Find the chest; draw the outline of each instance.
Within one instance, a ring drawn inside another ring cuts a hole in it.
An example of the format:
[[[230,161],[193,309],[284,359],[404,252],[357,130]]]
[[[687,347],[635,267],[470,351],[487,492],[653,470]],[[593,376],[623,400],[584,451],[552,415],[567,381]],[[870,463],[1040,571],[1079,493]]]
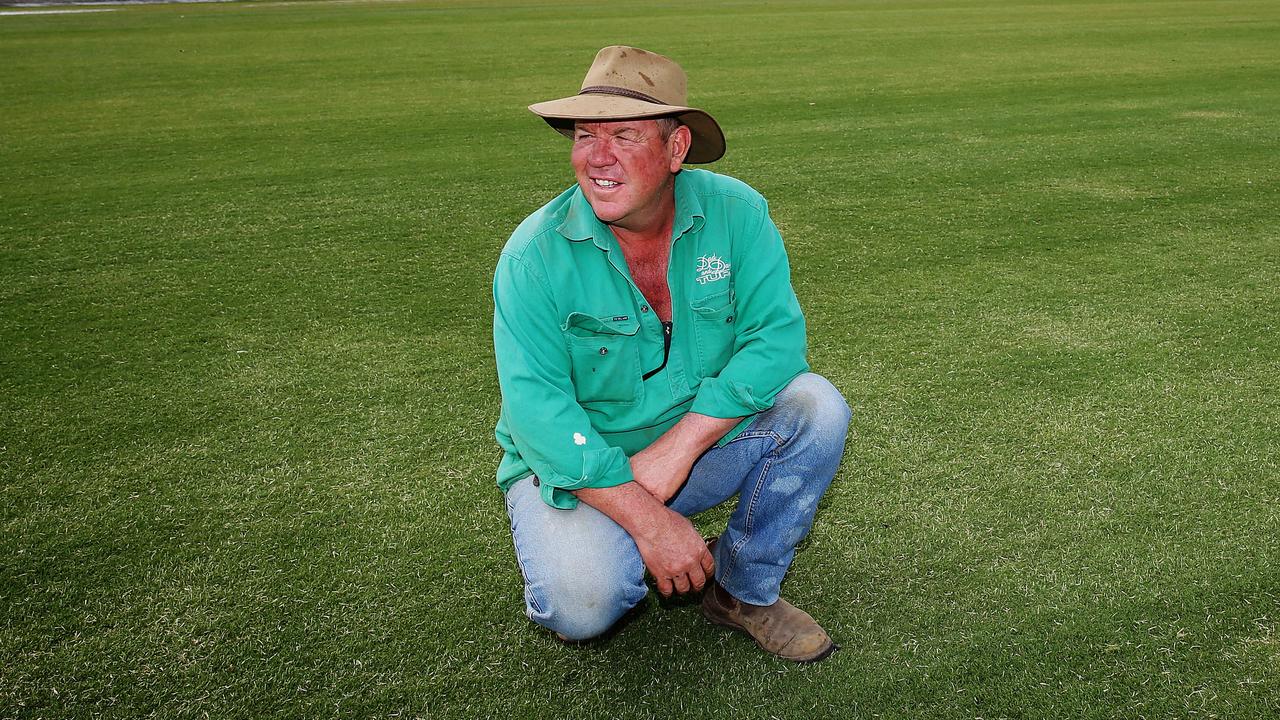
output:
[[[627,264],[633,280],[640,291],[661,320],[670,322],[672,314],[671,296],[667,278],[669,255],[665,252],[644,254],[626,255]]]

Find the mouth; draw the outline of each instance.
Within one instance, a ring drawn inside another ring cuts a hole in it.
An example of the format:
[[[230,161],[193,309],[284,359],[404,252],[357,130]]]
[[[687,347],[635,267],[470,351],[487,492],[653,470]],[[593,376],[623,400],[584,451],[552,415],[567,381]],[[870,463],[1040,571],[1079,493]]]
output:
[[[599,178],[591,178],[592,184],[599,188],[606,189],[612,189],[620,186],[622,184],[616,181]]]

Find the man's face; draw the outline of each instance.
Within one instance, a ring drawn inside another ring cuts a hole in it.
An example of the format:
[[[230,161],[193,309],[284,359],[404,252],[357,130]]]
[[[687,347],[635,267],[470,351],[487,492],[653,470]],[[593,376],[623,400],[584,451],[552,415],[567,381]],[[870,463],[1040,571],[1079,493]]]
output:
[[[628,120],[612,122],[580,122],[576,124],[571,159],[577,181],[597,217],[607,224],[637,232],[654,231],[654,222],[660,223],[674,175],[680,168],[689,146],[689,130],[682,125],[665,140],[656,120]]]

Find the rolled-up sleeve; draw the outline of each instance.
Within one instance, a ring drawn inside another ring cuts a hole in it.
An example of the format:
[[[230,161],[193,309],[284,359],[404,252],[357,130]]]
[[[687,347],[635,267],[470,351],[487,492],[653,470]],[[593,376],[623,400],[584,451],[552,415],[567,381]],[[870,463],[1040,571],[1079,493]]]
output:
[[[743,238],[736,240],[733,265],[735,294],[735,335],[733,353],[726,365],[716,376],[703,378],[690,411],[714,417],[725,418],[749,416],[773,407],[773,398],[794,378],[807,370],[805,323],[798,301],[792,288],[788,261],[779,231],[769,216],[762,198],[759,219]]]
[[[570,491],[585,488],[613,487],[633,480],[629,460],[622,449],[608,445],[594,429],[581,405],[577,402],[571,375],[571,361],[558,319],[557,310],[546,278],[519,258],[504,253],[499,260],[494,279],[494,348],[506,428],[518,453],[538,479],[543,501],[562,510],[576,507],[578,500]]]

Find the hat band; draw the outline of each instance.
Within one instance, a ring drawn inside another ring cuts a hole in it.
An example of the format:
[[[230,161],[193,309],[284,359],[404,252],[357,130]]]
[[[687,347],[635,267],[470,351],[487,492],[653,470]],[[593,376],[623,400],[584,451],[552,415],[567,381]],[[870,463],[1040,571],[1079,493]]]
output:
[[[651,103],[655,104],[664,105],[668,104],[643,93],[625,88],[613,86],[589,86],[581,89],[578,95],[589,94],[601,94],[616,95]]]

